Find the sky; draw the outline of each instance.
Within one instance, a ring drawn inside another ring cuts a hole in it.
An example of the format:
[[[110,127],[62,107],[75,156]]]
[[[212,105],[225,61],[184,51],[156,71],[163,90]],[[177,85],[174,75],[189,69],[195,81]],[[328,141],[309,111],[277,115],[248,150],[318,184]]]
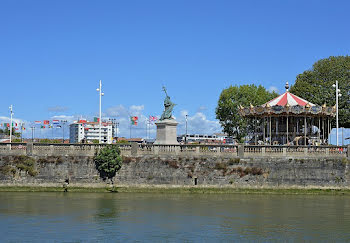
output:
[[[97,88],[101,79],[103,87],[102,110],[104,118],[116,118],[120,123],[119,136],[129,136],[129,116],[139,116],[139,125],[132,130],[134,137],[146,137],[146,116],[160,116],[163,108],[164,93],[161,86],[166,86],[169,95],[176,106],[173,113],[179,124],[178,133],[185,133],[185,114],[189,115],[188,126],[189,133],[210,134],[221,131],[220,123],[215,119],[215,109],[221,91],[231,85],[252,84],[260,85],[283,94],[285,82],[294,83],[297,75],[310,68],[317,60],[331,56],[349,55],[350,39],[348,12],[350,1],[296,1],[278,1],[188,0],[166,1],[162,0],[98,1],[51,1],[1,0],[0,5],[0,78],[2,86],[0,110],[0,122],[6,122],[9,115],[9,105],[14,105],[14,118],[29,125],[32,121],[58,118],[72,121],[81,117],[90,119],[98,115],[99,103]],[[155,126],[151,126],[151,136],[155,137]],[[31,136],[27,130],[24,136]]]

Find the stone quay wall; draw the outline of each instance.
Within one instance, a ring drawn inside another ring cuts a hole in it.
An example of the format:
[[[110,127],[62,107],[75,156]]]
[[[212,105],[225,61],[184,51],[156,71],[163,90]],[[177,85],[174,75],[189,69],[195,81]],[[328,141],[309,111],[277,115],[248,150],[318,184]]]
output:
[[[310,188],[346,188],[350,189],[349,158],[344,156],[338,157],[293,157],[289,156],[265,157],[244,156],[240,158],[236,155],[223,155],[211,154],[207,155],[195,154],[173,154],[169,155],[163,154],[156,155],[152,154],[140,155],[123,155],[123,164],[121,169],[115,177],[115,183],[120,186],[134,186],[138,187],[149,186],[202,186],[252,188],[293,188],[297,187]],[[0,156],[0,186],[57,186],[62,187],[65,181],[69,181],[69,186],[98,187],[106,186],[106,182],[101,180],[94,164],[93,155],[89,154],[71,155],[66,154],[56,155],[43,154],[27,155],[20,155],[6,154],[2,152]]]

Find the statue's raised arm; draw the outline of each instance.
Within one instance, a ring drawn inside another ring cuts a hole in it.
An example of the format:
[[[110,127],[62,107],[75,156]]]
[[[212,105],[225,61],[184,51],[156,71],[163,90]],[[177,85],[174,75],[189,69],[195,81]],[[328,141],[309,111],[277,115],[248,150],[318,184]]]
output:
[[[166,95],[166,97],[164,101],[164,110],[162,115],[160,119],[161,120],[169,119],[173,119],[172,116],[172,112],[175,105],[175,104],[171,102],[170,98],[167,93],[166,89],[163,85],[163,88],[162,88]]]

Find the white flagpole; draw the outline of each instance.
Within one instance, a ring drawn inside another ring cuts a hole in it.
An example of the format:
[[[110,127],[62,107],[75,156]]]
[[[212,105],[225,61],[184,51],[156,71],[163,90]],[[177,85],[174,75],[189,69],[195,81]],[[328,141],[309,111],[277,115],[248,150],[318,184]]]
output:
[[[12,143],[12,128],[13,114],[13,107],[11,104],[9,108],[10,110],[10,143]]]

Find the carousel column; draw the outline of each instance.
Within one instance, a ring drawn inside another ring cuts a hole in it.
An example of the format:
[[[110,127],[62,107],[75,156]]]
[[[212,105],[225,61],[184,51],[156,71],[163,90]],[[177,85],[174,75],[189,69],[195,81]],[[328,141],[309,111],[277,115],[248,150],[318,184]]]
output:
[[[286,140],[286,144],[289,145],[289,137],[288,139],[289,133],[289,118],[287,114],[286,128],[287,131],[286,132],[287,139]]]
[[[319,116],[318,129],[318,141],[320,146],[321,142],[321,130],[320,132],[321,126],[321,120]]]
[[[254,144],[257,145],[257,130],[256,128],[257,124],[257,120],[255,116],[254,129]]]
[[[270,145],[272,145],[272,129],[271,124],[272,120],[271,122],[272,117],[270,115],[269,128],[269,133],[270,141]]]
[[[324,117],[322,117],[322,144],[326,143],[325,142],[325,135],[324,130],[325,132],[325,126]]]
[[[266,140],[265,135],[265,117],[263,117],[263,143],[264,145]]]
[[[329,146],[330,142],[329,140],[330,138],[330,121],[328,116],[327,120],[328,118],[327,132],[328,130],[327,135],[327,143]]]
[[[306,143],[307,129],[307,123],[306,114],[304,117],[304,145],[308,145]]]

